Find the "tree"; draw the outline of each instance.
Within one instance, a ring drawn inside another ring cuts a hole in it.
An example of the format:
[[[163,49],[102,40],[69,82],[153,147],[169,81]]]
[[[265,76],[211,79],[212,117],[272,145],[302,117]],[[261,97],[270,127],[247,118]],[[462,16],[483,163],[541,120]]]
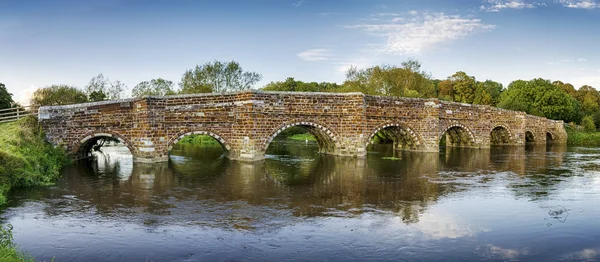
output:
[[[454,100],[454,91],[452,85],[452,81],[450,80],[444,80],[438,83],[438,98],[443,100],[452,101]]]
[[[514,81],[508,86],[507,90],[502,93],[498,107],[512,110],[523,111],[527,113],[552,119],[563,120],[566,122],[579,122],[580,117],[578,113],[580,107],[578,101],[569,95],[564,90],[553,84],[548,80],[538,78],[528,81],[520,80]]]
[[[582,122],[583,123],[581,123],[584,128],[584,130],[588,132],[592,132],[596,130],[596,125],[595,127],[594,119],[592,116],[588,115],[588,116],[583,117]]]
[[[465,72],[459,71],[450,77],[450,78],[454,92],[454,101],[464,103],[472,103],[475,97],[475,93],[477,85],[475,78],[471,76],[468,76]]]
[[[262,79],[262,75],[254,72],[245,72],[238,63],[234,61],[227,62],[213,61],[200,66],[196,65],[194,69],[187,70],[183,75],[180,84],[181,90],[180,92],[185,94],[202,93],[209,93],[207,92],[219,93],[249,90],[252,86]]]
[[[285,81],[281,82],[271,82],[264,86],[261,90],[270,91],[277,91],[300,92],[335,92],[339,90],[339,85],[335,83],[323,82],[319,83],[315,82],[304,82],[296,80],[292,77],[288,77]]]
[[[41,88],[35,91],[32,96],[31,103],[32,105],[41,106],[52,106],[73,104],[80,103],[88,102],[88,99],[85,93],[84,93],[75,87],[64,85],[52,85],[52,86]]]
[[[551,84],[555,85],[570,95],[574,97],[576,96],[576,91],[573,85],[568,83],[564,83],[561,81],[555,81]]]
[[[12,94],[8,92],[4,84],[0,83],[0,109],[4,109],[9,108],[14,104],[14,102],[12,98]]]
[[[99,101],[117,99],[121,98],[121,94],[126,87],[121,81],[116,81],[112,82],[102,74],[99,74],[91,79],[88,84],[85,88],[85,94],[88,95],[90,101]]]
[[[145,81],[141,82],[134,87],[132,91],[132,97],[141,97],[147,95],[158,96],[162,96],[176,94],[173,90],[173,81],[165,80],[161,78],[153,79],[149,81]]]
[[[373,95],[412,97],[428,98],[436,96],[435,87],[434,83],[426,72],[419,71],[421,66],[419,62],[415,60],[409,60],[402,63],[402,67],[386,65],[376,66],[369,68],[360,70],[355,67],[351,67],[346,74],[346,79],[341,90],[347,92],[353,91]]]

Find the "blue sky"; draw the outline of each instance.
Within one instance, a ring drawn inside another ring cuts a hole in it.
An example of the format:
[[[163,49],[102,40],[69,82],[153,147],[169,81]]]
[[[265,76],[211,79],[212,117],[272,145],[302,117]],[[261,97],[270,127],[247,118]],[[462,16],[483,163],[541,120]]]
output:
[[[131,89],[139,82],[161,77],[178,83],[185,70],[213,60],[237,60],[245,70],[260,72],[264,78],[257,86],[291,77],[305,81],[344,81],[346,69],[352,64],[361,68],[379,64],[399,64],[409,58],[421,60],[424,71],[430,72],[433,77],[443,79],[458,71],[464,71],[480,80],[491,79],[507,85],[512,80],[540,77],[573,83],[577,88],[585,83],[600,89],[600,0],[360,0],[251,0],[227,1],[158,0],[150,1],[124,0],[42,0],[0,0],[0,79],[15,96],[15,100],[24,101],[35,88],[56,84],[68,84],[83,88],[91,78],[100,73],[112,80],[121,80]]]

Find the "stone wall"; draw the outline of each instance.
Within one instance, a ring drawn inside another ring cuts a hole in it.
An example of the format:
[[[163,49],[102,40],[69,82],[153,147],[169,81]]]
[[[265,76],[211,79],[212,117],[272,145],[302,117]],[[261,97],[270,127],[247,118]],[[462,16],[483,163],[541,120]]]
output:
[[[445,135],[451,146],[488,148],[491,142],[490,138],[493,130],[503,130],[508,144],[525,145],[527,131],[536,143],[546,143],[546,133],[557,143],[566,143],[566,135],[562,121],[555,121],[518,112],[489,107],[441,101],[436,99],[420,99],[370,96],[359,93],[318,93],[250,91],[246,92],[219,94],[202,94],[135,98],[102,102],[39,108],[39,119],[50,142],[62,146],[76,158],[86,157],[91,145],[102,137],[114,137],[128,146],[136,161],[145,162],[165,161],[172,146],[183,137],[192,134],[207,134],[219,141],[232,159],[251,161],[263,159],[266,150],[274,138],[285,129],[298,125],[304,126],[317,137],[321,152],[344,156],[364,156],[369,142],[376,133],[384,134],[402,149],[438,152],[441,138]]]

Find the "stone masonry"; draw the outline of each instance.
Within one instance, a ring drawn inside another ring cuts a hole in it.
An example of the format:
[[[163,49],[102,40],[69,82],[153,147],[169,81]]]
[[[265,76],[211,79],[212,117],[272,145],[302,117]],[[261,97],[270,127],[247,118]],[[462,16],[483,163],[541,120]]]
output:
[[[527,142],[546,143],[547,138],[556,143],[566,143],[566,134],[562,121],[555,121],[518,112],[491,107],[442,101],[437,99],[420,99],[373,96],[356,93],[317,93],[248,91],[235,93],[180,95],[160,97],[146,97],[61,106],[43,107],[39,108],[39,118],[49,142],[63,147],[75,158],[86,157],[91,147],[100,137],[112,137],[118,139],[128,147],[137,162],[155,162],[166,161],[171,147],[183,137],[193,134],[203,134],[211,136],[219,141],[231,159],[249,161],[262,160],[271,141],[282,131],[296,125],[304,126],[317,137],[321,153],[345,156],[365,156],[370,139],[377,133],[382,131],[394,140],[399,149],[438,152],[441,138],[445,135],[447,146],[479,148],[490,148],[492,132],[502,131],[506,139],[505,144],[523,145]]]

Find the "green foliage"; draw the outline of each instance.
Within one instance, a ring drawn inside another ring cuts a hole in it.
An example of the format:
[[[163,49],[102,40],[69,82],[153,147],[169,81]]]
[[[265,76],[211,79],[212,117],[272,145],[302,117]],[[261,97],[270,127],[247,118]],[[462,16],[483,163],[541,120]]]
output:
[[[6,194],[11,188],[18,187],[43,186],[51,184],[59,175],[60,169],[69,162],[62,148],[55,148],[50,144],[45,141],[45,137],[35,117],[31,116],[14,122],[0,124],[0,205],[6,202]]]
[[[79,90],[75,87],[64,85],[52,85],[52,86],[41,88],[35,91],[32,96],[31,103],[37,106],[52,106],[73,104],[80,103],[89,102],[86,94]]]
[[[262,79],[261,74],[253,72],[245,72],[238,63],[234,61],[226,62],[215,61],[199,66],[198,65],[192,70],[188,70],[183,74],[180,84],[181,90],[180,92],[184,94],[205,93],[213,92],[214,93],[221,93],[247,90]]]
[[[572,121],[579,122],[580,117],[578,114],[579,102],[569,95],[563,90],[553,84],[548,80],[539,78],[528,81],[518,80],[513,82],[508,86],[507,90],[502,93],[500,100],[497,106],[506,109],[527,112],[525,113],[536,115],[553,119],[564,120],[568,122]]]
[[[94,91],[89,94],[89,101],[91,102],[95,102],[107,100],[107,95],[102,91]]]
[[[305,134],[295,134],[291,136],[287,137],[287,139],[303,141],[316,141],[316,138],[312,135],[308,133],[303,133]]]
[[[9,108],[13,105],[14,102],[12,98],[12,94],[8,92],[4,84],[0,83],[0,109],[4,109]]]
[[[145,81],[141,82],[134,87],[132,91],[132,97],[141,97],[146,95],[157,96],[162,96],[176,94],[173,90],[173,82],[171,81],[160,78],[156,79],[153,79],[149,81]]]
[[[85,93],[89,96],[91,101],[98,101],[118,99],[121,97],[121,94],[126,87],[122,82],[118,81],[111,81],[106,77],[102,75],[104,74],[99,74],[91,79],[88,84],[85,88]],[[95,93],[94,99],[92,99],[92,94]],[[102,98],[104,100],[97,100]],[[103,96],[99,94],[105,95]]]
[[[419,62],[414,60],[410,60],[402,63],[402,67],[387,65],[377,66],[360,70],[355,67],[351,67],[346,74],[346,80],[339,91],[344,92],[360,92],[371,95],[393,96],[406,97],[408,96],[413,97],[427,98],[436,96],[434,82],[431,80],[429,75],[424,72],[419,71],[421,66]]]
[[[306,82],[298,81],[291,77],[288,77],[285,81],[281,82],[271,82],[263,87],[262,90],[269,91],[277,91],[300,92],[335,92],[339,90],[340,86],[335,83],[323,82],[319,83],[315,82]]]
[[[600,146],[600,132],[584,132],[577,129],[567,124],[566,129],[568,137],[567,138],[567,144],[575,146]]]
[[[588,132],[592,132],[596,130],[596,125],[595,127],[594,119],[592,116],[588,115],[583,118],[581,124],[584,128],[584,130]]]
[[[179,140],[177,144],[189,144],[207,146],[220,146],[220,143],[214,138],[208,135],[189,135]]]
[[[0,261],[12,262],[29,261],[34,262],[33,258],[32,258],[25,254],[18,251],[15,243],[14,242],[12,231],[12,225],[9,224],[5,225],[0,225]]]
[[[475,98],[475,93],[477,85],[474,77],[468,76],[465,72],[459,71],[453,75],[450,79],[452,83],[452,87],[454,91],[454,101],[464,103],[472,103]]]

